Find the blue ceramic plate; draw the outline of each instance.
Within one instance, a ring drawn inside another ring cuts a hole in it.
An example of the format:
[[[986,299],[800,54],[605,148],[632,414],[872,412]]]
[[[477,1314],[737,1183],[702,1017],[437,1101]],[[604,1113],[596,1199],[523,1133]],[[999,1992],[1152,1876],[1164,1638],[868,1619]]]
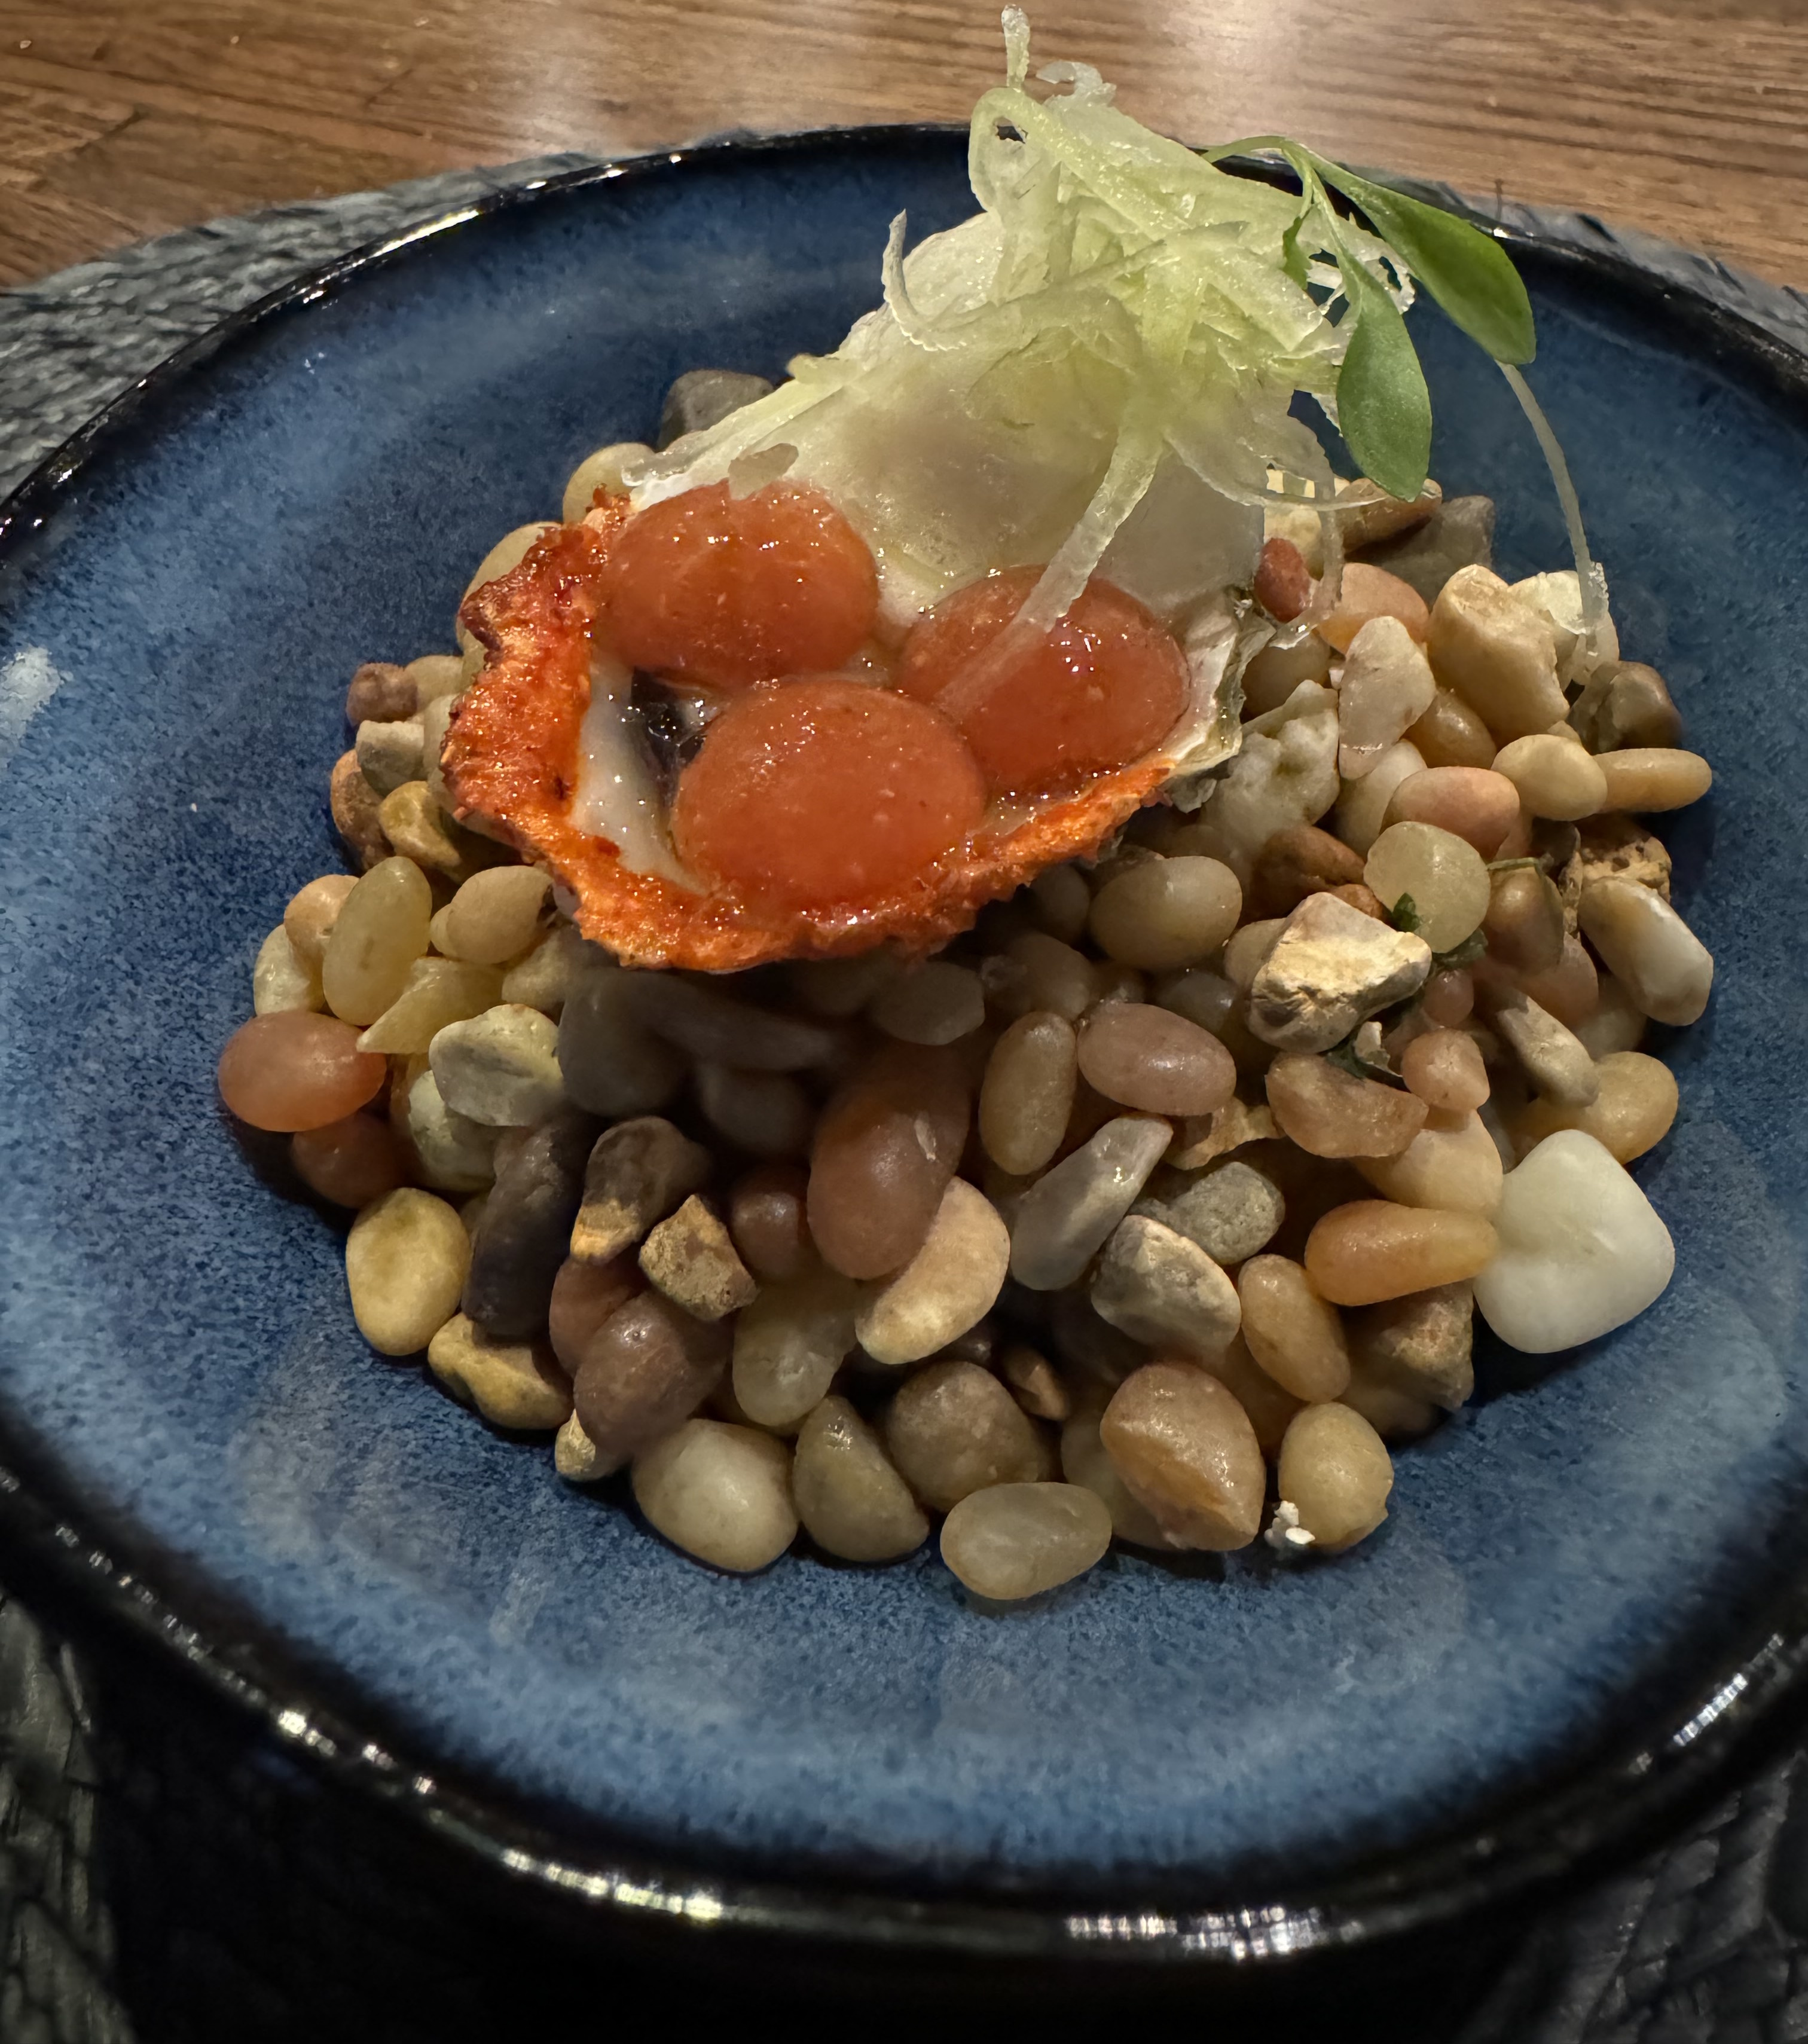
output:
[[[1636,1325],[1549,1369],[1494,1370],[1484,1397],[1402,1460],[1386,1531],[1337,1565],[1284,1568],[1264,1551],[1182,1565],[1122,1554],[1057,1596],[1006,1614],[974,1608],[930,1553],[881,1573],[789,1557],[756,1581],[723,1579],[679,1559],[622,1508],[564,1486],[545,1450],[486,1431],[423,1377],[366,1350],[346,1308],[338,1228],[248,1155],[216,1105],[214,1057],[248,1008],[251,958],[299,883],[340,863],[324,797],[352,667],[445,647],[463,580],[498,534],[554,510],[567,472],[597,444],[648,434],[669,378],[705,363],[777,373],[874,302],[886,223],[903,206],[921,233],[969,210],[958,136],[893,129],[711,151],[553,182],[349,264],[223,329],[67,449],[13,501],[0,570],[0,1422],[23,1485],[107,1558],[87,1578],[193,1624],[189,1650],[237,1676],[280,1727],[526,1869],[619,1905],[1022,1947],[1124,1937],[1148,1950],[1270,1949],[1426,1919],[1542,1870],[1656,1809],[1791,1677],[1802,1649],[1790,1596],[1808,1550],[1808,1362],[1800,1330],[1805,1095],[1800,658],[1808,636],[1808,419],[1799,362],[1626,265],[1524,248],[1541,329],[1536,382],[1569,452],[1629,653],[1668,674],[1718,785],[1674,831],[1679,901],[1720,962],[1710,1016],[1673,1044],[1683,1112],[1640,1175],[1678,1240],[1677,1281]],[[1494,494],[1508,575],[1566,559],[1558,508],[1511,396],[1477,353],[1429,312],[1417,316],[1439,420],[1434,469],[1448,490]]]

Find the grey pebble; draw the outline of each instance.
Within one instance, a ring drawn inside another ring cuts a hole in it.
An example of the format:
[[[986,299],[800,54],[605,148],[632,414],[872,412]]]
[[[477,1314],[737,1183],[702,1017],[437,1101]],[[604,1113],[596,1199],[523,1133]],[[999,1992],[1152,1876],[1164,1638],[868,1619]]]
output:
[[[1218,1264],[1193,1241],[1145,1216],[1131,1216],[1117,1228],[1106,1247],[1091,1287],[1092,1304],[1103,1318],[1161,1353],[1209,1359],[1221,1355],[1241,1325],[1241,1307],[1236,1288]]]
[[[1241,1161],[1229,1160],[1201,1173],[1191,1182],[1167,1198],[1140,1201],[1132,1209],[1133,1215],[1150,1216],[1190,1239],[1220,1265],[1237,1265],[1258,1254],[1279,1231],[1286,1216],[1285,1201],[1279,1187],[1262,1172]]]
[[[1425,523],[1410,532],[1360,550],[1352,557],[1381,568],[1405,581],[1430,604],[1457,570],[1473,563],[1491,567],[1496,508],[1492,499],[1482,494],[1448,498]]]
[[[767,379],[751,373],[702,367],[681,374],[668,388],[662,407],[656,447],[662,451],[684,434],[706,430],[741,408],[769,393],[775,386]]]
[[[597,1122],[587,1115],[564,1112],[499,1147],[497,1176],[477,1227],[462,1303],[464,1312],[488,1333],[508,1338],[526,1339],[544,1330],[554,1278],[567,1252],[571,1228],[583,1195],[585,1166],[598,1132]]]

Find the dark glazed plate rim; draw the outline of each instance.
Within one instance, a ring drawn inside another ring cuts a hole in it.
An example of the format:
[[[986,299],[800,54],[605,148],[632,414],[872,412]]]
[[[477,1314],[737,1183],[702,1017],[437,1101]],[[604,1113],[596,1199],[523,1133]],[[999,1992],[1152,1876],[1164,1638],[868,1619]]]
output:
[[[113,1554],[102,1514],[29,1471],[31,1457],[0,1431],[0,1527],[8,1553],[81,1608],[158,1645],[314,1765],[531,1889],[630,1923],[661,1922],[902,1951],[927,1949],[995,1959],[1035,1958],[1248,1966],[1430,1929],[1623,1853],[1707,1792],[1808,1674],[1808,1588],[1787,1590],[1737,1652],[1721,1658],[1687,1704],[1642,1738],[1610,1750],[1499,1819],[1439,1843],[1394,1853],[1338,1882],[1269,1892],[1234,1906],[1148,1909],[1102,1895],[1092,1907],[1025,1896],[1021,1900],[725,1876],[624,1842],[620,1850],[574,1847],[487,1796],[437,1780],[321,1694],[244,1613],[207,1607],[153,1564],[142,1573]],[[148,373],[47,458],[0,506],[0,564],[24,546],[97,454],[217,353],[270,321],[300,311],[441,234],[561,193],[681,173],[686,165],[752,155],[865,151],[962,132],[937,123],[824,129],[771,139],[731,139],[564,173],[486,195],[322,267],[227,317]],[[1624,254],[1483,221],[1514,250],[1662,309],[1711,357],[1808,409],[1808,357],[1691,286],[1662,276]]]

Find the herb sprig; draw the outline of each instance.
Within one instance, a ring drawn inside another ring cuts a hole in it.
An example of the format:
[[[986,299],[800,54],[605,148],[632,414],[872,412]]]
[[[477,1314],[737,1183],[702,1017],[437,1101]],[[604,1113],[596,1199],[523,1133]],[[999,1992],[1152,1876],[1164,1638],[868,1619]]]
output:
[[[1264,149],[1281,154],[1301,180],[1301,211],[1284,243],[1288,274],[1304,288],[1309,275],[1300,232],[1315,213],[1327,225],[1352,325],[1336,387],[1339,427],[1349,451],[1365,474],[1391,494],[1410,501],[1422,491],[1429,467],[1432,409],[1421,367],[1395,298],[1364,259],[1364,252],[1327,196],[1329,186],[1362,213],[1399,268],[1413,277],[1459,327],[1504,367],[1521,366],[1534,359],[1536,340],[1531,305],[1523,282],[1501,244],[1465,220],[1360,177],[1287,137],[1265,136],[1229,144],[1206,152],[1211,160]]]

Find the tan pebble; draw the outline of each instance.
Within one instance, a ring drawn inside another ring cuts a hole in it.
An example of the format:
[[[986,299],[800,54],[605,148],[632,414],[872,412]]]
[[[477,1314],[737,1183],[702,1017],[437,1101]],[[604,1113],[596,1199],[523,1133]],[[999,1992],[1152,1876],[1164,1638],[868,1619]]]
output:
[[[1498,747],[1483,719],[1451,689],[1439,687],[1430,705],[1406,736],[1422,756],[1428,769],[1452,768],[1486,769],[1491,766]]]
[[[1280,1496],[1295,1507],[1302,1527],[1313,1535],[1314,1545],[1322,1552],[1341,1552],[1371,1534],[1387,1517],[1387,1500],[1393,1487],[1393,1464],[1378,1434],[1361,1416],[1347,1406],[1334,1404],[1308,1407],[1293,1420],[1281,1450],[1278,1473]]]
[[[1477,1110],[1488,1097],[1490,1088],[1485,1066],[1473,1039],[1460,1029],[1440,1028],[1415,1039],[1403,1052],[1399,1069],[1408,1089],[1429,1108],[1441,1112],[1462,1114]]]
[[[1550,1098],[1531,1101],[1510,1118],[1511,1133],[1521,1155],[1559,1129],[1579,1129],[1600,1142],[1621,1165],[1645,1154],[1667,1135],[1679,1111],[1679,1088],[1672,1072],[1660,1061],[1633,1050],[1604,1055],[1595,1066],[1599,1088],[1593,1102],[1567,1105]]]
[[[464,686],[464,662],[459,655],[429,655],[421,656],[407,664],[406,670],[414,686],[416,708],[410,714],[416,714],[436,698],[457,694]]]
[[[1602,807],[1610,811],[1645,813],[1669,811],[1687,806],[1706,794],[1712,785],[1712,770],[1706,759],[1695,753],[1668,747],[1638,747],[1601,753],[1595,761],[1605,778],[1606,792]]]
[[[1208,1031],[1164,1009],[1128,1000],[1094,1010],[1087,1017],[1078,1041],[1078,1063],[1086,1079],[1104,1097],[1125,1106],[1168,1116],[1210,1113],[1225,1103],[1235,1091],[1236,1067],[1229,1051]]]
[[[1238,1273],[1237,1288],[1242,1312],[1242,1337],[1252,1359],[1268,1377],[1290,1396],[1303,1402],[1339,1397],[1348,1380],[1349,1358],[1339,1315],[1318,1293],[1303,1266],[1287,1258],[1266,1254],[1248,1260]]]
[[[1256,919],[1283,918],[1309,894],[1361,881],[1363,859],[1336,837],[1313,824],[1298,824],[1274,833],[1262,847],[1253,865],[1248,908]]]
[[[1041,1481],[1053,1473],[1048,1445],[995,1376],[975,1363],[932,1363],[910,1378],[896,1394],[885,1415],[883,1438],[892,1459],[919,1500],[933,1510],[947,1512],[971,1493],[998,1483]]]
[[[496,1426],[511,1430],[541,1431],[557,1430],[572,1416],[570,1389],[545,1343],[506,1341],[490,1335],[460,1312],[437,1331],[428,1347],[429,1366],[454,1395]]]
[[[1225,946],[1222,962],[1224,977],[1238,993],[1247,993],[1257,974],[1290,919],[1285,916],[1256,920],[1238,928]]]
[[[607,1263],[640,1241],[652,1225],[664,1218],[707,1182],[713,1166],[709,1152],[663,1118],[644,1116],[619,1123],[598,1137],[587,1162],[583,1198],[571,1235],[571,1254],[582,1262]]]
[[[765,1434],[716,1421],[693,1419],[636,1458],[632,1474],[635,1500],[653,1527],[679,1549],[717,1568],[745,1574],[767,1567],[789,1547],[798,1527],[790,1485],[790,1453],[785,1444]]]
[[[1337,528],[1346,557],[1383,540],[1420,528],[1442,503],[1443,494],[1437,482],[1428,480],[1418,498],[1408,500],[1391,496],[1364,478],[1339,483],[1336,494]]]
[[[1000,1485],[971,1494],[953,1507],[942,1529],[940,1552],[945,1564],[970,1592],[994,1601],[1017,1600],[1046,1593],[1083,1574],[1104,1557],[1114,1532],[1108,1508],[1089,1489],[1051,1481]]]
[[[1459,569],[1445,584],[1432,609],[1427,645],[1437,682],[1455,690],[1484,720],[1492,734],[1502,743],[1544,731],[1566,714],[1568,704],[1557,674],[1556,640],[1550,624],[1492,571],[1478,565]]]
[[[851,958],[792,962],[785,970],[787,989],[794,1002],[808,1013],[825,1019],[845,1020],[857,1015],[884,986],[903,974],[906,963],[892,952],[875,950]]]
[[[643,443],[614,443],[593,451],[575,469],[568,480],[562,498],[561,515],[565,524],[579,524],[594,507],[598,492],[618,495],[625,491],[623,473],[625,467],[650,459],[653,451]]]
[[[1235,1098],[1210,1116],[1187,1118],[1176,1132],[1165,1161],[1178,1170],[1197,1170],[1251,1143],[1270,1139],[1278,1133],[1271,1111],[1264,1105],[1252,1105]]]
[[[1099,1425],[1101,1439],[1110,1460],[1134,1497],[1156,1518],[1169,1546],[1220,1551],[1246,1546],[1259,1529],[1266,1481],[1262,1454],[1250,1421],[1233,1393],[1217,1377],[1187,1362],[1158,1361],[1135,1371],[1115,1392]]]
[[[390,662],[367,662],[356,669],[345,700],[346,720],[356,728],[369,720],[399,720],[411,718],[417,713],[417,696],[414,681],[408,669]]]
[[[994,1305],[1010,1267],[1010,1239],[1006,1224],[983,1193],[959,1176],[950,1179],[925,1241],[911,1261],[874,1293],[860,1312],[855,1331],[862,1347],[879,1363],[900,1365],[917,1362],[941,1350],[977,1324]]]
[[[1637,1050],[1648,1031],[1648,1020],[1625,986],[1608,972],[1599,975],[1595,1005],[1588,1016],[1569,1025],[1598,1063],[1616,1052]]]
[[[310,965],[296,954],[285,927],[280,924],[264,939],[254,962],[252,974],[253,1009],[256,1015],[297,1010],[314,1012],[325,1005],[319,967]]]
[[[540,1122],[564,1101],[557,1048],[556,1026],[538,1010],[520,1005],[498,1005],[469,1020],[446,1024],[433,1038],[429,1052],[432,1069],[446,1105],[471,1119],[502,1127],[518,1128]]]
[[[1515,975],[1521,991],[1574,1032],[1595,1016],[1599,1001],[1599,977],[1593,959],[1576,935],[1566,932],[1557,965],[1546,971],[1521,971]]]
[[[464,882],[444,912],[444,928],[449,947],[448,955],[474,962],[500,966],[522,954],[534,940],[550,893],[550,876],[537,868],[523,865],[504,865],[484,869]]]
[[[785,1281],[767,1283],[736,1320],[733,1333],[733,1379],[736,1397],[748,1416],[757,1424],[784,1431],[795,1427],[827,1393],[841,1366],[856,1346],[855,1324],[862,1301],[862,1288],[838,1273],[818,1268]]]
[[[364,1338],[381,1354],[398,1356],[418,1354],[457,1310],[471,1255],[470,1242],[456,1211],[447,1202],[418,1189],[404,1186],[388,1193],[359,1213],[348,1237],[345,1252],[347,1275],[354,1316]]]
[[[1071,1110],[1077,1065],[1077,1043],[1072,1024],[1058,1014],[1043,1011],[1019,1016],[1002,1033],[988,1059],[979,1102],[979,1131],[987,1154],[1001,1169],[1023,1177],[1043,1169],[1059,1149]]]
[[[1595,813],[1606,805],[1607,782],[1599,763],[1579,746],[1546,733],[1524,736],[1505,745],[1495,759],[1494,770],[1513,782],[1519,791],[1523,805],[1533,816],[1572,820]]]
[[[1487,1265],[1498,1246],[1495,1231],[1487,1219],[1472,1213],[1405,1207],[1385,1200],[1354,1201],[1333,1209],[1315,1224],[1306,1244],[1305,1267],[1321,1294],[1337,1305],[1368,1304],[1472,1278]]]
[[[640,1250],[637,1261],[648,1281],[684,1311],[699,1320],[714,1323],[751,1302],[759,1289],[738,1256],[724,1223],[701,1198],[693,1194],[671,1216],[652,1229]]]
[[[1383,828],[1394,791],[1405,779],[1425,769],[1426,761],[1411,742],[1404,740],[1387,750],[1363,777],[1341,783],[1332,825],[1337,837],[1364,858]]]
[[[1421,993],[1421,1009],[1427,1020],[1437,1029],[1453,1028],[1467,1019],[1473,1007],[1474,989],[1472,977],[1465,969],[1445,968],[1433,972]]]
[[[952,1043],[980,1028],[985,1019],[985,995],[976,971],[945,960],[931,959],[881,989],[867,1009],[867,1017],[882,1032],[903,1042],[933,1047]]]
[[[1486,769],[1466,766],[1429,766],[1402,780],[1390,797],[1383,823],[1387,825],[1410,820],[1435,826],[1468,843],[1484,861],[1494,859],[1519,814],[1519,790],[1506,776]]]
[[[494,966],[475,966],[448,958],[417,959],[410,967],[407,978],[394,1002],[360,1035],[360,1048],[394,1055],[410,1055],[427,1051],[438,1032],[450,1023],[467,1020],[496,1005],[501,994],[502,974]]]
[[[1490,1215],[1499,1206],[1503,1176],[1502,1159],[1490,1135],[1475,1112],[1460,1118],[1437,1116],[1396,1156],[1357,1160],[1357,1169],[1385,1197],[1404,1205]]]
[[[1351,1382],[1340,1401],[1366,1420],[1385,1443],[1419,1439],[1436,1424],[1441,1415],[1437,1404],[1416,1394],[1358,1358],[1352,1360]]]
[[[1321,1057],[1288,1054],[1275,1059],[1267,1077],[1268,1099],[1277,1127],[1289,1139],[1313,1156],[1330,1158],[1392,1156],[1403,1151],[1425,1124],[1426,1104],[1413,1094],[1368,1078],[1353,1075]]]
[[[1671,862],[1662,842],[1631,817],[1612,814],[1585,819],[1578,826],[1577,847],[1557,877],[1569,927],[1576,928],[1582,893],[1594,881],[1606,879],[1628,880],[1649,889],[1667,901],[1670,899]]]
[[[979,970],[989,1004],[1003,1016],[1014,1019],[1035,1012],[1050,1012],[1075,1023],[1096,999],[1097,972],[1094,964],[1073,946],[1040,932],[1028,932],[1014,937],[1002,951],[986,959]]]
[[[1168,1545],[1161,1528],[1152,1514],[1134,1498],[1106,1453],[1099,1436],[1099,1426],[1106,1400],[1102,1393],[1075,1412],[1063,1425],[1060,1450],[1061,1471],[1066,1482],[1090,1489],[1105,1504],[1115,1536],[1133,1545],[1160,1550]]]
[[[1459,1282],[1366,1307],[1350,1317],[1348,1330],[1353,1360],[1371,1384],[1390,1381],[1411,1397],[1446,1410],[1456,1410],[1472,1395],[1473,1286]],[[1344,1393],[1346,1401],[1366,1409]]]
[[[442,762],[444,749],[456,705],[456,694],[446,694],[424,704],[421,712],[423,775],[425,786],[433,803],[449,816],[456,804],[444,780]]]
[[[656,1292],[647,1291],[625,1301],[587,1339],[573,1382],[575,1408],[605,1473],[614,1470],[687,1420],[721,1380],[728,1360],[730,1339],[725,1327],[696,1321]]]
[[[357,883],[353,875],[330,874],[314,880],[298,891],[284,909],[283,925],[298,959],[313,966],[317,973],[322,965],[326,941],[348,897]]]
[[[337,760],[329,778],[329,804],[336,829],[363,870],[367,871],[390,855],[390,847],[379,820],[380,800],[360,771],[355,751],[347,751]]]
[[[1408,924],[1434,954],[1452,951],[1482,925],[1491,899],[1488,867],[1473,846],[1453,833],[1427,823],[1400,822],[1386,827],[1371,845],[1365,868],[1365,881],[1395,920],[1405,921],[1403,905],[1410,901],[1413,918]]]
[[[1277,1455],[1287,1426],[1304,1402],[1280,1385],[1256,1363],[1241,1334],[1221,1354],[1202,1364],[1233,1393],[1248,1418],[1264,1457],[1271,1461]]]
[[[372,1023],[398,998],[408,980],[410,967],[426,951],[432,909],[431,889],[419,867],[410,859],[390,856],[371,868],[347,895],[333,924],[322,963],[322,982],[326,1003],[340,1019],[364,1026]]]
[[[469,870],[469,836],[460,832],[435,801],[424,780],[402,784],[383,798],[379,813],[383,829],[394,848],[426,868],[460,878]]]
[[[1140,970],[1108,960],[1095,968],[1095,999],[1092,1012],[1114,1004],[1142,1003],[1147,999],[1148,975]]]
[[[1346,563],[1341,585],[1333,610],[1316,627],[1318,635],[1338,650],[1348,653],[1360,632],[1375,619],[1385,617],[1399,620],[1412,639],[1422,645],[1428,634],[1429,615],[1425,600],[1407,582],[1368,563]]]
[[[1362,1020],[1410,996],[1421,986],[1432,966],[1432,947],[1424,938],[1376,921],[1329,893],[1309,895],[1291,913],[1248,984],[1248,1026],[1260,1039],[1286,1051],[1309,1052],[1328,1050],[1344,1039]]]
[[[805,1529],[818,1546],[842,1559],[869,1564],[894,1560],[919,1548],[929,1535],[929,1521],[885,1453],[878,1437],[844,1398],[828,1396],[810,1412],[797,1437],[791,1472],[796,1509]]]
[[[610,1473],[574,1411],[559,1428],[554,1442],[554,1465],[556,1473],[567,1481],[578,1484],[597,1481]]]
[[[1033,1418],[1062,1424],[1070,1416],[1073,1402],[1069,1391],[1052,1363],[1037,1350],[1021,1344],[1008,1348],[998,1362],[999,1373],[1025,1412]]]
[[[1189,1237],[1146,1215],[1131,1215],[1121,1223],[1107,1243],[1091,1287],[1091,1301],[1098,1315],[1137,1340],[1168,1354],[1200,1359],[1218,1354],[1237,1332],[1240,1312],[1236,1288],[1215,1260]]]
[[[1144,970],[1171,970],[1202,960],[1221,946],[1237,925],[1242,908],[1242,893],[1233,870],[1217,859],[1198,855],[1148,860],[1110,880],[1093,900],[1090,923],[1092,936],[1110,958]]]
[[[1244,717],[1264,716],[1283,706],[1302,683],[1325,684],[1329,680],[1332,654],[1330,647],[1314,633],[1294,647],[1265,646],[1252,655],[1242,671]]]
[[[555,521],[534,521],[512,529],[491,547],[474,572],[463,594],[466,597],[479,587],[504,575],[518,565],[538,539],[556,528]]]

